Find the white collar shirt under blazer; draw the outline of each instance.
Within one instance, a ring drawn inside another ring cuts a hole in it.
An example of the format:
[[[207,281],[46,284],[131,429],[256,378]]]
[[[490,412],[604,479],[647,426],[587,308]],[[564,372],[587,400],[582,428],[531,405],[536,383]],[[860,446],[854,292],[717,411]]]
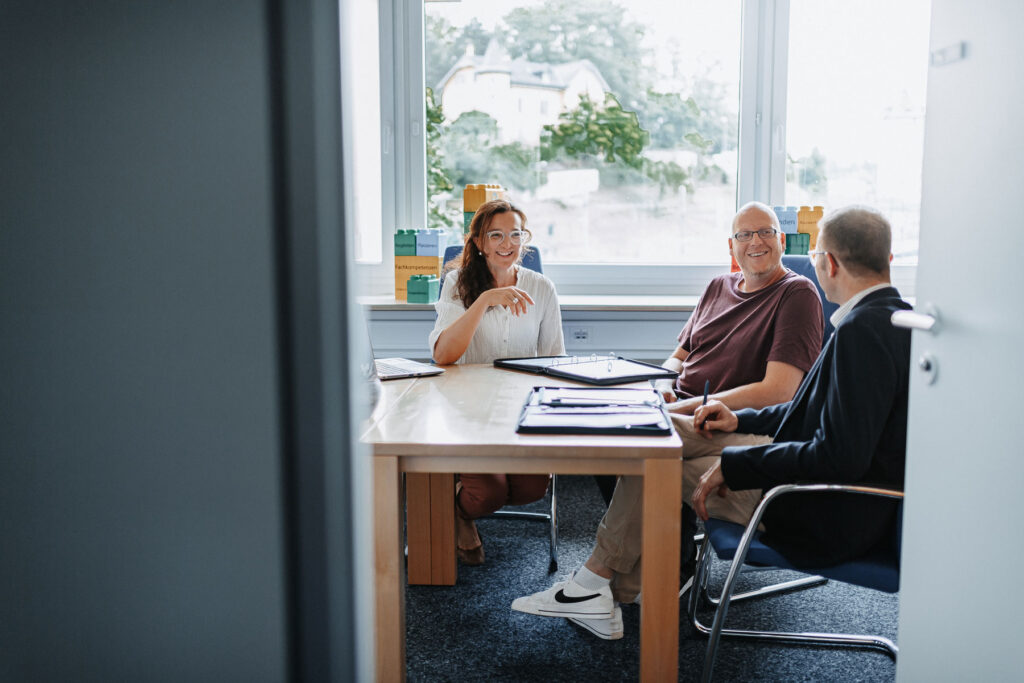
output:
[[[505,307],[491,307],[484,314],[464,354],[457,360],[456,364],[490,363],[499,358],[507,358],[560,355],[565,353],[560,311],[554,284],[542,274],[518,266],[517,287],[528,293],[534,302],[524,315],[515,316]],[[446,273],[442,291],[435,307],[437,319],[429,338],[431,352],[440,334],[466,312],[466,308],[456,293],[458,269]]]

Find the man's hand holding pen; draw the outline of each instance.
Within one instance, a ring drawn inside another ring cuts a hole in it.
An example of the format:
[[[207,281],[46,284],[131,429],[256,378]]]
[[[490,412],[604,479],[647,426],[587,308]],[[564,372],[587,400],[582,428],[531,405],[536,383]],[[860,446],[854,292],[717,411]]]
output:
[[[738,427],[738,421],[735,415],[731,410],[718,400],[711,400],[706,404],[698,407],[694,413],[694,427],[697,432],[706,438],[711,439],[713,431],[734,432]]]

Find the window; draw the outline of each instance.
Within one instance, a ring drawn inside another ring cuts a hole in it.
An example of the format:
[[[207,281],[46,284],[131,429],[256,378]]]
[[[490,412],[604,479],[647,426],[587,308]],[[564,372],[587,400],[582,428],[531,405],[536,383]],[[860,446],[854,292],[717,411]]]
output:
[[[426,80],[444,117],[435,151],[455,190],[432,197],[452,219],[461,214],[459,189],[470,183],[501,183],[524,210],[546,261],[574,263],[727,263],[724,236],[736,202],[740,35],[740,4],[698,0],[588,1],[555,0],[550,2],[465,0],[457,3],[425,3]],[[510,105],[518,100],[527,104],[517,112]]]
[[[898,259],[895,280],[909,295],[916,260],[930,1],[849,3],[838,0],[745,0],[711,3],[700,0],[475,0],[406,2],[381,0],[382,132],[386,149],[393,133],[394,153],[385,162],[384,253],[389,252],[392,229],[442,224],[453,226],[452,242],[461,241],[461,188],[468,183],[501,182],[524,209],[550,274],[562,293],[699,293],[709,277],[727,267],[726,235],[735,207],[754,198],[775,205],[823,205],[827,210],[850,203],[876,205],[892,219]],[[596,124],[593,135],[574,135],[573,124]],[[390,278],[386,257],[378,282]],[[440,172],[452,187],[437,187]]]
[[[919,225],[930,4],[927,0],[908,0],[896,3],[879,0],[852,3],[842,0],[791,0],[790,9],[785,203],[836,207],[858,202],[879,208],[893,223],[895,262],[916,262]]]
[[[358,263],[374,263],[382,260],[382,243],[380,231],[372,229],[382,223],[381,202],[375,201],[381,194],[381,151],[378,143],[381,134],[380,75],[378,60],[378,34],[371,30],[378,18],[367,3],[354,3],[344,8],[340,46],[343,52],[342,99],[342,117],[352,124],[344,128],[343,144],[353,167],[345,171],[353,191],[346,196],[347,209],[355,226],[352,243],[355,258]],[[357,63],[360,68],[352,69],[343,67]]]

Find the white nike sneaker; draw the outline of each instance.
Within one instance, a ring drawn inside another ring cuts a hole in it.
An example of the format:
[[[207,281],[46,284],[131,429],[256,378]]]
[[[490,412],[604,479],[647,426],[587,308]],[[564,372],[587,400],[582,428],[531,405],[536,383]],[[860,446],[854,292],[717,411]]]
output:
[[[594,619],[613,619],[615,607],[610,588],[606,585],[597,591],[590,590],[576,583],[573,575],[566,581],[556,583],[550,589],[514,600],[511,609],[540,616],[563,617],[574,617],[585,620]]]
[[[621,608],[617,606],[614,609],[612,618],[598,618],[582,619],[574,617],[568,617],[569,621],[584,628],[600,638],[608,640],[616,640],[622,638],[624,634]]]

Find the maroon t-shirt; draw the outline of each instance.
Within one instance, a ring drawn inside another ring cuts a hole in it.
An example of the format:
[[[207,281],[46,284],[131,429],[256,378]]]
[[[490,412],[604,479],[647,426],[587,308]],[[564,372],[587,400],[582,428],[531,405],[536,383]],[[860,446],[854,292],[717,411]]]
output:
[[[764,380],[768,361],[784,362],[806,372],[811,368],[821,349],[824,322],[818,290],[810,280],[788,270],[785,276],[771,285],[751,293],[742,292],[737,288],[743,277],[740,272],[717,277],[710,283],[678,338],[683,349],[689,352],[676,383],[676,391],[683,398],[702,395],[705,381],[709,379],[712,393]]]

